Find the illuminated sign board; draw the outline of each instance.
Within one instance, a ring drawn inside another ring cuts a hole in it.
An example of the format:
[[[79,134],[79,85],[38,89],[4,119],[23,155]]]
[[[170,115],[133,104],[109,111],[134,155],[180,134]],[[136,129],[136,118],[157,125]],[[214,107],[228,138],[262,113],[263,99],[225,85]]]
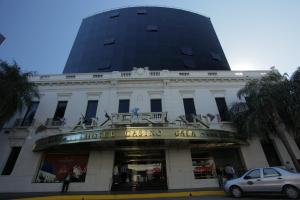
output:
[[[138,140],[142,139],[147,140],[153,140],[157,139],[168,140],[191,140],[224,141],[239,141],[234,132],[225,131],[221,130],[210,129],[188,128],[181,128],[159,127],[128,127],[126,128],[118,128],[82,130],[78,131],[74,131],[69,133],[56,135],[43,138],[37,141],[34,146],[33,150],[38,151],[43,150],[50,147],[58,145],[74,143],[96,142],[103,141],[133,140]]]

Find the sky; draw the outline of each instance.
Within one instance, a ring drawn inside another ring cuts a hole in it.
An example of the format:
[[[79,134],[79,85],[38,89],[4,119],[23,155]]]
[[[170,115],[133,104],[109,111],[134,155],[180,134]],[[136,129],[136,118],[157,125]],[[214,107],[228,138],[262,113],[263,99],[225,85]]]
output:
[[[16,61],[24,71],[35,71],[40,74],[58,74],[62,72],[83,18],[103,11],[122,7],[147,5],[148,6],[160,6],[173,7],[191,11],[210,17],[215,30],[232,70],[267,70],[274,66],[282,73],[291,74],[300,64],[300,0],[185,0],[25,0],[0,0],[0,32],[7,38],[0,46],[0,59],[10,62]]]

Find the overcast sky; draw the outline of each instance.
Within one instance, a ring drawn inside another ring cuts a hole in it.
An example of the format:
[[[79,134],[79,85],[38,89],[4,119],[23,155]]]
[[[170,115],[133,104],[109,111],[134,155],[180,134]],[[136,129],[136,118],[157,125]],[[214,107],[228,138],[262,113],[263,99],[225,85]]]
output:
[[[292,73],[300,63],[300,0],[228,0],[224,1],[216,0],[25,0],[0,0],[0,32],[7,38],[0,47],[0,59],[10,61],[15,60],[25,71],[36,71],[41,74],[62,73],[65,64],[82,20],[86,17],[102,11],[122,7],[139,5],[175,7],[195,12],[210,17],[232,70],[263,70],[274,66],[281,72]]]

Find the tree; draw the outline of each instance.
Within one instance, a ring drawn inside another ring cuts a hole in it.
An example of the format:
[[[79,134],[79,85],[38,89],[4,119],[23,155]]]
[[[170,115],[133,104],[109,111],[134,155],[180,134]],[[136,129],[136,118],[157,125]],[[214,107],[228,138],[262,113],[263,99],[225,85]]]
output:
[[[260,79],[250,80],[243,88],[238,91],[237,95],[240,100],[244,97],[247,102],[239,102],[232,105],[229,111],[231,120],[236,124],[239,133],[246,138],[250,138],[254,136],[258,136],[264,139],[268,139],[270,135],[275,135],[280,138],[292,159],[297,171],[300,171],[300,167],[295,154],[291,148],[288,141],[287,134],[297,137],[299,136],[299,130],[300,92],[300,86],[299,82],[300,73],[300,69],[297,70],[289,80],[287,75],[281,75],[277,70],[272,69],[268,74]]]
[[[18,111],[22,110],[24,106],[30,106],[31,102],[34,97],[39,97],[38,91],[36,85],[32,82],[30,82],[28,78],[32,75],[32,72],[23,73],[15,62],[12,64],[0,60],[0,127],[6,122]]]

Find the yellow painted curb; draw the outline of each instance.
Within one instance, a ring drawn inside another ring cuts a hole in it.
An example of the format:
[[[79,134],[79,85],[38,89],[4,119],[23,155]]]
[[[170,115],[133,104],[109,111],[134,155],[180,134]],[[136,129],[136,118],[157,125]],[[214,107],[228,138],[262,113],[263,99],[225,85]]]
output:
[[[167,198],[197,196],[222,196],[226,194],[222,191],[192,191],[190,192],[181,192],[161,193],[155,193],[135,194],[109,194],[89,195],[90,194],[84,195],[60,195],[41,197],[23,198],[23,200],[75,200],[105,200],[124,199],[128,199],[149,198]]]

